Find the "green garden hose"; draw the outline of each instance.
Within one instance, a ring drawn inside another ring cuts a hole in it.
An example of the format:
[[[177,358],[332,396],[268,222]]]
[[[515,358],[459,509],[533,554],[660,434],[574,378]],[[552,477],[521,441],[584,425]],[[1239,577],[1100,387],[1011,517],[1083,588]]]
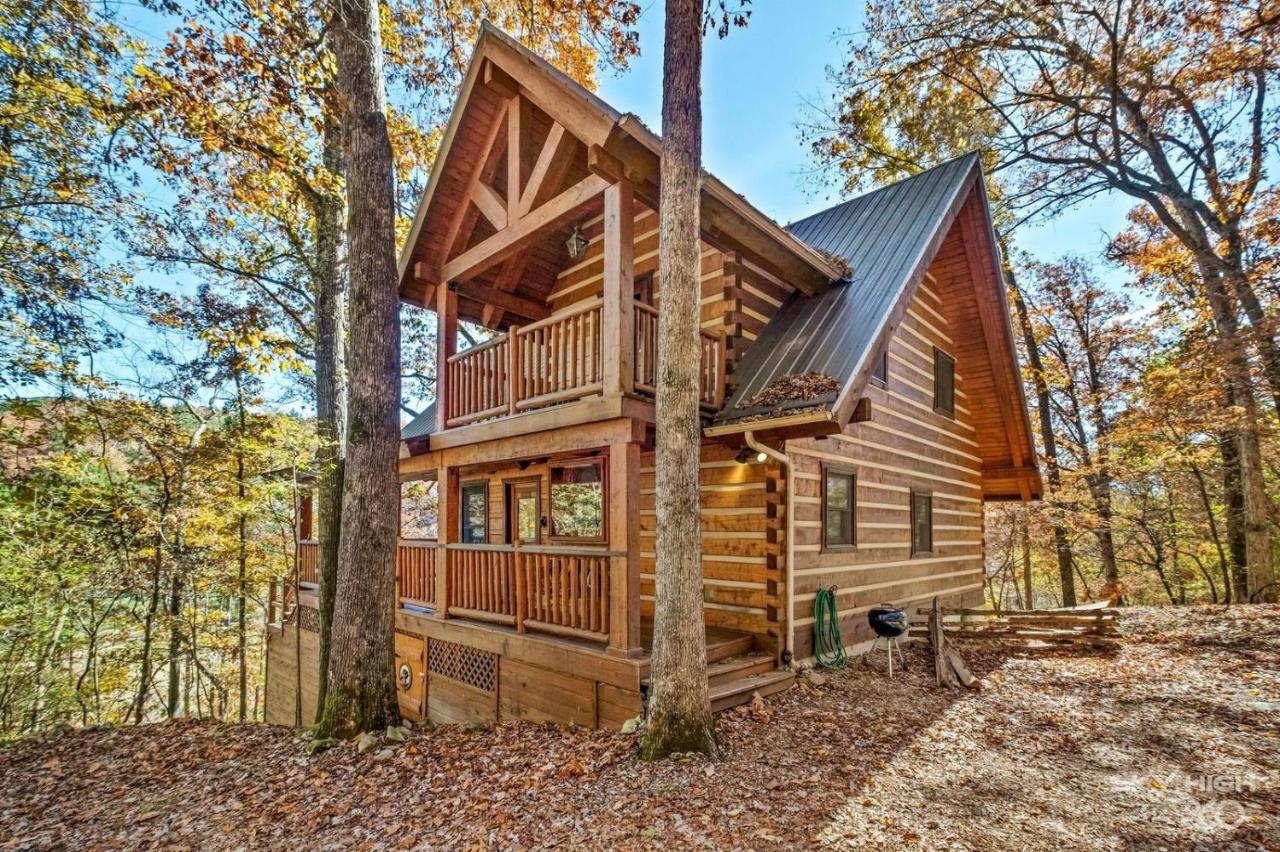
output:
[[[847,663],[847,657],[840,629],[839,616],[836,606],[835,592],[836,586],[820,588],[817,592],[814,603],[815,633],[815,657],[819,667],[827,669],[842,669]]]

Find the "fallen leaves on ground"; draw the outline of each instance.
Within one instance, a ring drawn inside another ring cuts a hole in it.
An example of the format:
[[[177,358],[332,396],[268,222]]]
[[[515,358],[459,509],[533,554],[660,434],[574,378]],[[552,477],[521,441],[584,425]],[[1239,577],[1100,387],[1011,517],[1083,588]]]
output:
[[[1116,653],[1069,650],[1028,651],[1012,645],[957,643],[985,687],[980,693],[936,688],[926,646],[907,648],[908,671],[888,680],[879,657],[836,673],[718,716],[723,760],[683,757],[652,766],[635,760],[636,737],[523,723],[505,723],[488,730],[414,730],[401,746],[358,754],[353,742],[308,756],[306,739],[283,728],[190,721],[77,731],[0,750],[0,844],[20,848],[112,847],[283,848],[792,848],[799,846],[954,849],[1278,848],[1280,837],[1280,607],[1133,609],[1122,614],[1123,639]]]

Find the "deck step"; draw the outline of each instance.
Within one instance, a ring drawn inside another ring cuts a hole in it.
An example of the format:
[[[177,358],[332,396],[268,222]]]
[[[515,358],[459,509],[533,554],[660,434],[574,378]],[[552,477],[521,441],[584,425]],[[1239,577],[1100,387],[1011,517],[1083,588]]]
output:
[[[708,684],[713,689],[724,684],[754,675],[774,670],[777,661],[771,654],[755,653],[730,658],[717,662],[708,664],[707,669]],[[647,675],[641,679],[642,684],[647,685],[651,682]]]
[[[777,662],[772,654],[755,653],[726,659],[720,662],[709,664],[707,673],[709,685],[713,688],[720,685],[757,674],[773,671]]]
[[[713,712],[719,712],[751,701],[753,693],[759,692],[764,697],[787,689],[794,683],[795,677],[794,672],[786,671],[767,671],[732,680],[722,684],[711,687],[710,696]]]
[[[706,652],[706,658],[709,665],[731,658],[750,653],[754,648],[754,637],[749,634],[721,638],[708,637]]]

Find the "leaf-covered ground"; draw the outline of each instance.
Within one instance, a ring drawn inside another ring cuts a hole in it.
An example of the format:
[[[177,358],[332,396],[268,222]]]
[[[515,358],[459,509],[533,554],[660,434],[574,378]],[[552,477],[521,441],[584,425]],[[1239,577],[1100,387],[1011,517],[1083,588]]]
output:
[[[909,672],[889,681],[879,669],[861,664],[719,718],[723,760],[683,759],[652,767],[634,760],[634,737],[517,724],[476,732],[453,728],[415,731],[404,745],[358,754],[351,744],[309,757],[304,739],[280,728],[177,722],[130,728],[77,731],[0,750],[0,845],[24,848],[166,847],[237,848],[776,848],[806,846],[949,849],[1280,849],[1280,607],[1218,608],[1131,610],[1121,620],[1126,637],[1116,654],[966,647],[966,656],[985,684],[979,693],[934,688],[924,649],[908,650]]]

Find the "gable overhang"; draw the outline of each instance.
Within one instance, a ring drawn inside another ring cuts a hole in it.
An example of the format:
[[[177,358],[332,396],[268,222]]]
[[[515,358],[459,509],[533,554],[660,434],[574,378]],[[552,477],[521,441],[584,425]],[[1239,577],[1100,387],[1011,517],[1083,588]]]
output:
[[[1010,452],[1011,463],[983,467],[983,498],[989,501],[1026,501],[1042,498],[1043,484],[1038,467],[1024,387],[1020,375],[1002,262],[979,159],[975,157],[970,171],[949,200],[933,234],[916,261],[912,272],[904,281],[893,306],[832,405],[832,415],[843,426],[849,422],[862,398],[874,367],[873,354],[881,350],[897,330],[952,227],[960,227],[983,328],[983,337],[991,365],[1004,433]]]
[[[424,265],[418,259],[429,221],[439,206],[442,185],[453,168],[468,172],[477,164],[465,162],[455,146],[466,109],[478,87],[523,97],[578,139],[587,149],[587,167],[601,180],[595,190],[622,179],[633,182],[637,198],[657,209],[661,139],[632,115],[624,115],[487,21],[482,27],[434,163],[398,260],[400,296],[413,304],[427,304],[432,285],[441,283],[446,259]],[[790,234],[709,173],[704,173],[702,196],[702,229],[708,242],[727,251],[745,251],[802,291],[814,294],[842,276],[840,267]]]

